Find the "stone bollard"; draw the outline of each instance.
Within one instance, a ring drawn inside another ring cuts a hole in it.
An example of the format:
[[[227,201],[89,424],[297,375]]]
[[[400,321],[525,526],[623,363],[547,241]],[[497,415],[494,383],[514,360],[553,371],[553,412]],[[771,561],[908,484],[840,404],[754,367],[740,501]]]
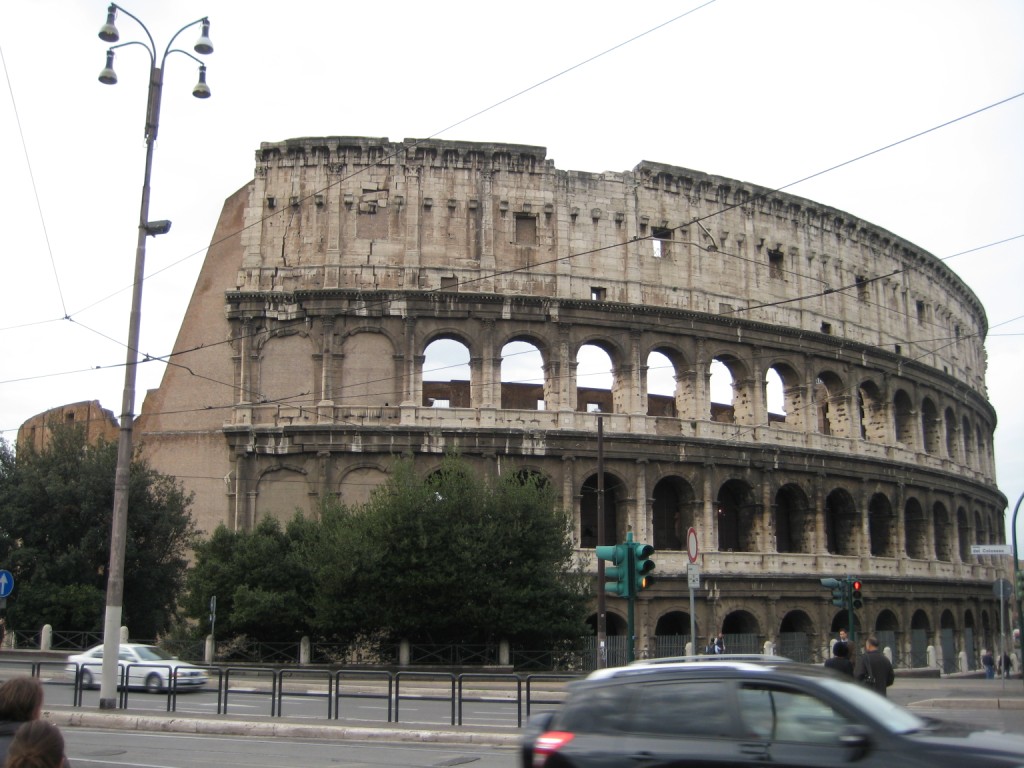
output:
[[[966,651],[960,651],[958,654],[958,670],[964,672],[968,671],[968,657]]]
[[[938,667],[940,666],[937,653],[935,647],[931,645],[927,647],[927,667]]]
[[[405,667],[409,666],[411,653],[409,640],[404,639],[400,641],[399,652],[399,666]]]
[[[766,641],[763,646],[763,655],[768,656],[775,656],[775,644],[771,641]]]
[[[129,631],[127,626],[121,626],[119,633],[119,644],[123,644],[129,642]]]
[[[207,665],[212,664],[215,658],[215,637],[211,634],[206,636],[204,652],[204,660]]]
[[[300,665],[307,665],[310,663],[311,655],[311,642],[309,636],[303,636],[300,641],[299,656],[299,661]]]
[[[499,643],[499,656],[498,663],[502,666],[511,666],[510,642],[506,639],[502,639]]]
[[[40,635],[40,651],[50,651],[52,647],[52,637],[53,631],[51,625],[47,624],[43,626]]]

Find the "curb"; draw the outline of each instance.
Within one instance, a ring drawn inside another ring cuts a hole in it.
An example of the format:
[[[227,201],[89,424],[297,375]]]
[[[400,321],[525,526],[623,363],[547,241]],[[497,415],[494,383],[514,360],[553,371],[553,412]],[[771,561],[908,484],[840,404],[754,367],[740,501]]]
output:
[[[85,727],[156,732],[165,732],[210,735],[280,737],[339,740],[381,740],[406,742],[472,744],[496,746],[518,745],[521,735],[488,732],[406,728],[408,727],[382,728],[360,726],[313,724],[303,724],[291,722],[270,722],[108,714],[100,712],[72,712],[49,710],[44,714],[47,720],[60,727]]]
[[[957,709],[965,707],[973,709],[991,709],[1014,710],[1024,709],[1024,699],[1018,698],[999,698],[993,699],[971,698],[942,698],[940,699],[930,699],[912,702],[911,707],[915,707],[942,709]]]

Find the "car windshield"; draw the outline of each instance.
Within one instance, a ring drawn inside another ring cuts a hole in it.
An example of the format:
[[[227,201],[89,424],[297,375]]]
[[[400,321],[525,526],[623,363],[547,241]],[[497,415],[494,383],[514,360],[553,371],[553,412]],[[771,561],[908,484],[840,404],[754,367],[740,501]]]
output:
[[[165,652],[161,649],[155,646],[138,646],[136,649],[139,659],[146,661],[162,661],[174,659],[173,657]]]
[[[855,683],[829,679],[820,679],[820,684],[875,720],[888,731],[900,734],[914,732],[928,727],[927,722],[913,713],[871,690]]]

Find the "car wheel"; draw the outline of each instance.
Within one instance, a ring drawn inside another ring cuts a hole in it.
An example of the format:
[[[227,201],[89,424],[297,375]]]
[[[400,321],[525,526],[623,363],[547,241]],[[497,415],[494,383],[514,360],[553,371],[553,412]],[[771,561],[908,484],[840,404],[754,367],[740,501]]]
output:
[[[163,685],[159,674],[153,672],[148,675],[145,680],[145,691],[152,693],[159,693],[163,687]]]
[[[86,669],[82,669],[80,675],[80,686],[82,689],[91,688],[93,685],[93,676],[90,670]]]

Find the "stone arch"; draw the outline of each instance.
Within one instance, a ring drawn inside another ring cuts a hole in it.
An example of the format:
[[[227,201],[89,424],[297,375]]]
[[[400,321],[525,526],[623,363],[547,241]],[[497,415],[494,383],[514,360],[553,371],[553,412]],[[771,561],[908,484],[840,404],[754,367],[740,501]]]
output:
[[[691,404],[694,398],[692,376],[686,376],[687,366],[685,358],[678,349],[662,345],[658,345],[649,350],[646,360],[645,381],[645,391],[647,399],[646,413],[650,416],[663,416],[676,417],[691,411],[687,407],[687,397]],[[684,394],[682,384],[684,380],[688,382],[688,393]]]
[[[979,545],[988,543],[987,529],[985,521],[980,511],[976,510],[974,514],[975,526],[975,539],[974,543]],[[972,555],[972,559],[976,562],[978,557]]]
[[[655,635],[674,635],[678,636],[689,635],[690,629],[690,613],[681,611],[669,611],[658,618],[655,630]]]
[[[825,502],[825,527],[827,552],[835,555],[848,556],[857,554],[857,530],[858,516],[852,495],[843,488],[836,488],[827,495]]]
[[[713,421],[742,424],[754,424],[757,417],[754,409],[755,395],[749,367],[737,356],[731,353],[722,353],[713,357],[709,373],[710,417]],[[715,403],[714,399],[719,391],[725,393],[725,382],[719,383],[719,377],[723,367],[731,379],[729,383],[729,403]],[[712,367],[719,368],[713,372]]]
[[[802,553],[809,554],[814,551],[814,513],[806,494],[801,487],[793,482],[781,487],[776,493],[774,508],[776,551],[783,553]]]
[[[363,329],[345,335],[341,343],[340,373],[332,383],[331,399],[339,405],[384,406],[401,402],[403,397],[400,373],[396,365],[396,349],[390,337],[374,329]]]
[[[652,504],[652,516],[655,550],[684,550],[686,545],[685,537],[688,529],[694,525],[694,509],[695,493],[687,481],[677,476],[671,476],[660,479],[653,489]]]
[[[956,619],[952,611],[948,609],[945,609],[940,616],[940,629],[951,629],[955,630],[957,627]]]
[[[945,449],[947,457],[953,461],[960,461],[960,455],[957,422],[955,414],[951,407],[946,407],[944,414]]]
[[[816,431],[825,435],[848,436],[850,417],[848,410],[848,399],[843,381],[838,374],[828,370],[819,372],[816,378],[813,390],[813,401],[815,405],[816,417]]]
[[[778,361],[770,364],[766,371],[766,382],[769,373],[775,372],[781,382],[783,400],[781,413],[777,414],[771,412],[766,394],[765,402],[768,409],[768,423],[784,424],[787,429],[802,430],[806,413],[805,396],[806,389],[803,378],[796,368],[786,362]]]
[[[311,405],[317,400],[320,388],[314,362],[315,344],[308,334],[285,330],[272,333],[263,338],[258,348],[259,383],[258,392],[251,395],[254,400],[298,407]]]
[[[311,513],[310,498],[313,490],[310,485],[307,472],[299,467],[288,465],[275,465],[262,471],[255,486],[256,495],[254,524],[264,517],[273,517],[284,523],[290,521],[299,510],[305,514]]]
[[[875,630],[880,631],[899,632],[899,621],[897,616],[891,609],[884,609],[879,612],[875,622]]]
[[[812,638],[816,632],[814,624],[810,617],[803,610],[791,610],[784,615],[779,625],[778,646],[778,655],[800,662],[806,663],[813,661],[812,644]]]
[[[921,403],[921,431],[924,443],[924,452],[933,455],[938,455],[940,451],[941,439],[938,412],[934,403],[929,397],[924,397]]]
[[[762,653],[761,645],[763,633],[756,617],[751,613],[745,610],[735,610],[726,615],[722,623],[722,632],[727,653]]]
[[[627,621],[612,610],[606,611],[606,636],[624,636],[627,632]],[[592,633],[596,636],[597,630],[597,614],[592,614],[587,618],[587,623]]]
[[[500,408],[505,409],[546,410],[549,403],[557,402],[557,384],[552,383],[547,373],[549,366],[545,349],[542,343],[532,336],[514,335],[501,345],[500,379],[501,385]]]
[[[838,610],[833,615],[830,625],[830,633],[835,636],[841,630],[850,630],[849,623],[849,612],[846,610]],[[860,616],[854,613],[854,632],[861,633],[861,625]]]
[[[387,480],[388,473],[384,468],[376,464],[368,463],[355,465],[349,468],[339,481],[337,491],[340,501],[346,506],[351,508],[368,502],[374,490]]]
[[[975,450],[973,436],[973,428],[966,414],[964,415],[961,422],[961,435],[963,447],[962,463],[966,466],[973,467],[975,462]]]
[[[472,406],[473,375],[472,370],[472,347],[468,340],[460,333],[450,330],[441,330],[432,334],[425,340],[421,370],[423,384],[422,405],[432,407],[468,408]]]
[[[598,542],[598,477],[595,472],[585,479],[581,487],[579,509],[579,544],[581,548],[594,548],[600,544],[620,542],[624,540],[626,530],[625,509],[620,509],[624,486],[619,478],[608,472],[604,472],[604,542]]]
[[[716,507],[717,515],[719,551],[733,551],[752,552],[759,551],[758,538],[763,508],[757,501],[750,485],[743,480],[731,479],[722,484],[718,491]]]
[[[873,380],[864,380],[857,389],[860,427],[859,435],[862,439],[874,442],[884,443],[888,441],[887,433],[886,410],[885,400],[878,385]]]
[[[896,520],[889,498],[883,493],[876,493],[870,498],[868,510],[869,520],[870,556],[881,557],[895,557],[897,553],[895,546]]]
[[[628,411],[626,394],[628,387],[629,377],[622,376],[623,356],[621,349],[613,343],[603,338],[594,338],[581,343],[575,351],[576,410],[582,412],[624,413]]]
[[[898,389],[893,396],[893,412],[895,435],[895,440],[912,451],[916,446],[913,404],[910,397],[904,389]]]
[[[952,562],[952,524],[948,510],[942,502],[936,501],[933,505],[932,512],[935,558],[941,561]]]
[[[929,548],[927,544],[927,524],[924,511],[918,499],[914,497],[909,497],[906,502],[904,508],[904,517],[905,539],[904,546],[907,556],[912,559],[924,560],[930,558]]]

